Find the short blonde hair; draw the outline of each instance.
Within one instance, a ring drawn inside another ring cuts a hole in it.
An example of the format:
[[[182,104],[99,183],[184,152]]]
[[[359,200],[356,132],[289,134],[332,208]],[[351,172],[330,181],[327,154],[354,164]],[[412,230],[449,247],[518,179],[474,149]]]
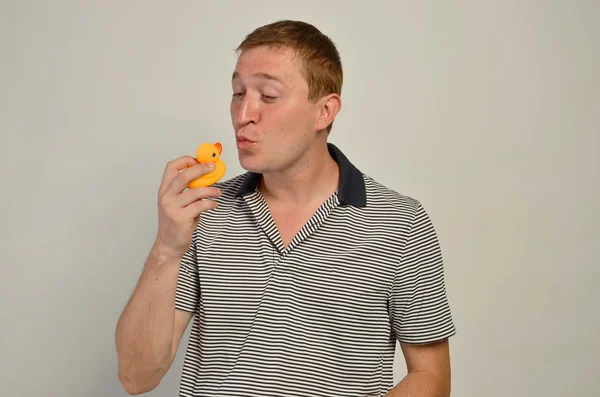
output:
[[[266,46],[274,48],[288,47],[295,51],[302,60],[302,74],[306,80],[309,88],[308,100],[314,103],[324,96],[333,93],[341,95],[343,80],[343,71],[339,53],[333,41],[314,26],[308,23],[300,21],[282,20],[258,28],[246,36],[236,51],[242,51],[261,46]],[[332,122],[327,128],[328,132],[332,129]]]

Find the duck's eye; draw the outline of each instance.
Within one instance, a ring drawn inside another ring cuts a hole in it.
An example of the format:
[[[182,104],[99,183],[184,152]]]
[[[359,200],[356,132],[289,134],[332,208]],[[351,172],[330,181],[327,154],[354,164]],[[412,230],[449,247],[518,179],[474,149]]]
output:
[[[215,158],[216,157],[216,153],[212,153],[212,157]]]

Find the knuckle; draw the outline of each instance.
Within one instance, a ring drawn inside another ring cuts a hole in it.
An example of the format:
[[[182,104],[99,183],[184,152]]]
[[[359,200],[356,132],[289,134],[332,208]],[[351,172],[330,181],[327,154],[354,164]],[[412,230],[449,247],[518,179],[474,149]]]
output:
[[[164,208],[164,212],[167,217],[168,218],[172,220],[176,220],[178,216],[178,210],[172,206],[168,206]]]
[[[211,193],[211,191],[210,187],[203,187],[199,189],[198,188],[198,193],[200,197],[209,197]]]
[[[167,219],[173,220],[174,219],[174,215],[172,211],[170,209],[166,209],[165,208],[164,213]]]
[[[167,207],[173,200],[172,201],[172,197],[169,192],[165,190],[159,195],[158,201],[159,205],[163,207]]]
[[[180,176],[179,174],[174,181],[174,184],[176,184],[179,191],[183,191],[183,188],[187,187],[188,183],[192,181],[196,177],[193,177],[192,173],[187,170],[180,172]]]
[[[202,200],[197,202],[197,208],[202,212],[203,212],[209,209],[210,204],[210,200]]]
[[[171,160],[167,162],[165,166],[165,170],[169,170],[175,167],[176,160]]]
[[[219,190],[213,187],[208,187],[206,192],[207,196],[214,197],[218,196],[218,191]]]
[[[195,178],[193,171],[189,169],[185,169],[176,177],[177,183],[182,184],[186,184]]]

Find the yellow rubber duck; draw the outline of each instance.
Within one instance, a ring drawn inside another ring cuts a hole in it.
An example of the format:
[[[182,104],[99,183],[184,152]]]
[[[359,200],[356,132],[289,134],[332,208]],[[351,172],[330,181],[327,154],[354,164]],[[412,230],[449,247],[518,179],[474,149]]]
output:
[[[226,165],[220,158],[222,151],[222,145],[218,142],[213,144],[209,143],[203,143],[199,145],[196,151],[196,159],[201,163],[211,162],[215,163],[215,170],[192,181],[188,184],[188,188],[205,187],[209,186],[217,182],[225,175],[226,169]]]

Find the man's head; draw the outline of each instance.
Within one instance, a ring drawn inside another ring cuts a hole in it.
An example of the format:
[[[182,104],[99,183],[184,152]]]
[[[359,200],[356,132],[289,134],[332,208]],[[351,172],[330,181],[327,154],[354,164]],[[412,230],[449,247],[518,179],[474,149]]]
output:
[[[240,53],[232,79],[233,96],[231,103],[231,116],[238,143],[238,150],[241,164],[246,169],[258,172],[276,172],[285,170],[304,158],[309,151],[325,143],[335,117],[341,109],[341,93],[343,73],[339,54],[333,42],[312,25],[296,21],[281,21],[258,28],[248,35],[238,48]]]

